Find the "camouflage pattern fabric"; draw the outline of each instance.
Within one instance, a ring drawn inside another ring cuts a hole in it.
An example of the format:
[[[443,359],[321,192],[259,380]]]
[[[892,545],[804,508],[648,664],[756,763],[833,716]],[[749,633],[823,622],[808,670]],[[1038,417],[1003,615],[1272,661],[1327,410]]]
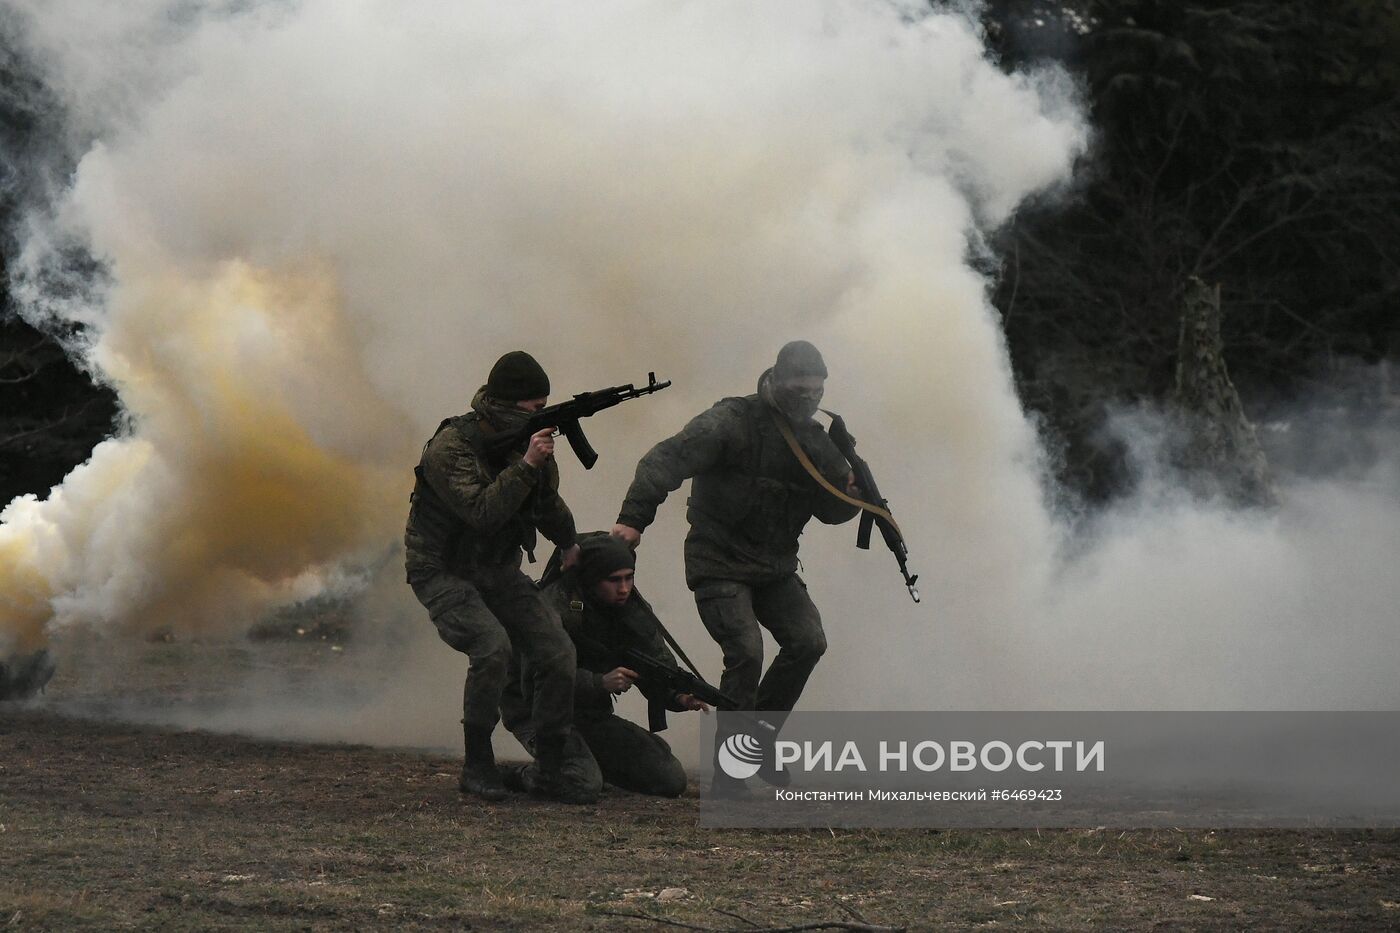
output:
[[[538,688],[533,703],[534,728],[541,734],[565,733],[572,719],[574,648],[556,615],[542,601],[532,582],[521,572],[522,548],[533,548],[536,528],[559,547],[569,547],[576,538],[573,517],[558,493],[558,471],[552,460],[539,470],[523,462],[517,453],[501,464],[491,463],[472,440],[490,409],[483,392],[478,392],[471,414],[447,420],[424,448],[405,534],[407,579],[445,642],[470,657],[470,667],[464,690],[464,723],[494,727],[514,650],[532,659]]]
[[[522,548],[534,549],[536,528],[555,544],[565,548],[574,542],[576,534],[573,516],[559,494],[558,466],[552,459],[537,470],[514,453],[505,464],[491,464],[472,441],[472,432],[482,430],[482,420],[488,409],[483,393],[477,392],[472,413],[446,421],[424,449],[405,534],[406,568],[410,583],[415,576],[445,570],[470,580],[475,566],[520,565]]]
[[[822,490],[797,461],[777,429],[761,381],[760,392],[743,398],[725,398],[690,421],[678,434],[655,445],[640,461],[617,520],[641,531],[651,524],[661,503],[688,478],[694,478],[686,514],[691,527],[685,542],[686,582],[693,591],[707,581],[735,581],[758,584],[776,581],[797,571],[798,538],[812,516],[829,525],[842,523],[857,515],[857,507],[841,501]],[[850,467],[820,425],[810,419],[793,427],[798,440],[822,475],[837,488],[845,488]]]
[[[827,645],[820,616],[798,574],[798,537],[812,517],[831,525],[851,520],[860,509],[823,491],[792,454],[773,419],[768,373],[763,374],[757,393],[743,398],[726,398],[690,421],[678,434],[656,445],[641,460],[617,521],[642,531],[652,522],[659,504],[687,478],[693,478],[687,517],[691,526],[685,542],[686,579],[695,596],[703,623],[723,650],[725,667],[719,686],[745,709],[792,710]],[[824,430],[812,419],[792,425],[796,438],[820,473],[837,489],[845,489],[850,467]],[[763,642],[760,626],[772,632],[780,650],[766,675],[762,674]]]
[[[800,578],[795,573],[761,585],[720,580],[704,583],[694,591],[702,622],[723,651],[724,668],[719,685],[720,690],[733,698],[742,710],[789,711],[795,706],[813,669],[828,648],[819,613]],[[764,647],[760,626],[768,629],[780,649],[766,673],[762,670]]]
[[[596,794],[603,781],[634,792],[660,796],[678,796],[687,785],[684,770],[664,739],[613,713],[614,695],[603,688],[603,675],[624,664],[609,650],[627,646],[675,666],[674,658],[658,632],[655,612],[636,589],[624,607],[601,607],[590,604],[577,589],[571,574],[566,574],[545,588],[543,595],[570,635],[584,636],[575,645],[577,661],[574,683],[574,728],[582,741],[566,743],[564,773],[569,781]],[[532,672],[533,662],[526,656],[517,656],[502,702],[503,723],[533,755],[535,734],[529,711],[538,696],[539,682]],[[682,709],[673,697],[644,684],[638,686],[650,704],[674,711]],[[528,786],[535,772],[528,768],[523,777]]]
[[[523,711],[535,731],[547,735],[567,732],[573,719],[574,648],[557,615],[544,604],[533,582],[517,568],[508,566],[490,569],[478,568],[471,582],[444,572],[416,579],[413,588],[445,643],[469,656],[470,666],[464,687],[463,722],[470,726],[493,727],[498,722],[502,696],[511,675],[511,661],[516,652],[529,660],[533,687],[530,705]]]

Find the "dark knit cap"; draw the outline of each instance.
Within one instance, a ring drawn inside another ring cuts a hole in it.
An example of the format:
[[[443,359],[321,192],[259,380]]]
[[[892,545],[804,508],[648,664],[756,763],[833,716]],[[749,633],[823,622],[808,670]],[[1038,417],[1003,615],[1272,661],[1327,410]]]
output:
[[[547,397],[550,392],[550,382],[543,368],[528,352],[516,350],[507,353],[500,358],[491,369],[486,386],[487,395],[497,400],[513,402]]]
[[[773,373],[773,378],[780,382],[795,378],[811,376],[826,378],[828,373],[821,355],[814,345],[804,339],[786,343],[779,351]]]
[[[636,557],[631,548],[622,540],[605,533],[579,537],[580,554],[576,569],[577,578],[584,587],[591,587],[612,574],[624,569],[635,569]]]

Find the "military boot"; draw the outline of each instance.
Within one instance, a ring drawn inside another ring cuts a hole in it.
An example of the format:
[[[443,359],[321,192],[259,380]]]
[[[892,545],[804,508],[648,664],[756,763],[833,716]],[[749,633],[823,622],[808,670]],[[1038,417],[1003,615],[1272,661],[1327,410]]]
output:
[[[766,737],[763,753],[763,760],[757,775],[762,781],[774,787],[783,788],[789,787],[792,782],[791,770],[785,768],[778,769],[776,759],[776,736]]]
[[[565,803],[583,805],[596,803],[599,795],[594,791],[570,779],[564,772],[565,746],[569,737],[567,734],[536,736],[536,772],[530,784],[530,792],[538,796]]]
[[[520,793],[528,793],[535,782],[536,767],[532,764],[522,763],[509,763],[497,767],[503,784],[509,791]]]
[[[47,648],[25,655],[13,655],[7,658],[0,656],[0,700],[26,699],[41,691],[55,673],[56,666]]]
[[[717,768],[713,775],[710,786],[710,798],[717,800],[746,801],[754,798],[754,794],[744,780],[735,779]]]
[[[489,801],[502,801],[508,796],[495,762],[491,738],[494,727],[477,726],[464,724],[465,746],[465,759],[458,787],[463,793],[472,794]]]

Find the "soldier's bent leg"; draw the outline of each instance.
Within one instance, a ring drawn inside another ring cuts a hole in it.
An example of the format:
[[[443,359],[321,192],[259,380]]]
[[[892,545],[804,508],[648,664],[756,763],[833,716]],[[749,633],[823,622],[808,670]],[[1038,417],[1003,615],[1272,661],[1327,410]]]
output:
[[[519,652],[513,651],[508,670],[507,682],[502,694],[500,709],[501,721],[505,728],[518,738],[522,729],[532,729],[531,704],[522,679],[528,675]]]
[[[724,667],[719,686],[721,691],[733,698],[741,709],[755,709],[762,669],[763,655],[763,642],[749,586],[731,581],[703,583],[695,589],[695,597],[701,619],[710,635],[722,648]]]
[[[826,650],[827,644],[819,613],[809,596],[805,584],[793,573],[777,582],[754,588],[753,599],[759,622],[772,633],[779,647],[779,652],[763,678],[757,692],[758,709],[784,711],[791,710],[796,704],[812,671]]]
[[[495,728],[501,697],[507,680],[512,647],[507,632],[483,600],[477,588],[466,580],[445,574],[438,574],[412,583],[415,593],[426,608],[442,640],[469,657],[469,670],[464,687],[463,720],[466,725]]]
[[[602,778],[615,786],[638,793],[666,797],[676,797],[683,793],[688,782],[683,768],[665,740],[630,721],[615,715],[581,717],[576,723],[576,728],[586,742],[601,771]]]
[[[536,736],[566,735],[572,727],[576,663],[575,649],[560,620],[544,601],[532,581],[518,570],[511,569],[508,573],[496,574],[483,588],[482,595],[524,660],[524,670],[532,682],[531,725]]]

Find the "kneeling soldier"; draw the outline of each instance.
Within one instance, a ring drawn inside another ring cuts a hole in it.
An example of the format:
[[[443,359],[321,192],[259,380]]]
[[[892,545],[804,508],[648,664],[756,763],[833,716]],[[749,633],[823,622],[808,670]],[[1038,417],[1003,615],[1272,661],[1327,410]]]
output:
[[[665,728],[665,711],[706,710],[708,705],[688,694],[677,694],[643,679],[620,662],[618,651],[630,649],[675,667],[675,661],[662,638],[655,613],[633,586],[635,555],[623,542],[604,533],[581,536],[578,564],[549,582],[542,594],[559,614],[575,645],[578,661],[575,683],[575,730],[582,740],[566,748],[564,775],[577,788],[596,795],[604,782],[639,793],[670,797],[680,796],[687,784],[685,772],[666,741],[654,733]],[[526,715],[535,683],[528,675],[531,663],[526,657],[520,667],[525,676],[513,679],[503,706],[505,725],[532,751],[539,745]],[[652,732],[618,716],[613,711],[614,696],[627,692],[635,683],[648,700]],[[534,765],[506,772],[506,782],[529,789],[537,776]]]

